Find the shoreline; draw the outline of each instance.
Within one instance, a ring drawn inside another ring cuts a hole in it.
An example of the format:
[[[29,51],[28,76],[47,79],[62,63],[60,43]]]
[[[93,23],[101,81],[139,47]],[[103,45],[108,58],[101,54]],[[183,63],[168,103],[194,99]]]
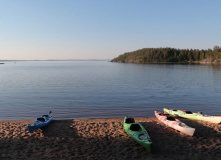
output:
[[[0,121],[0,159],[72,159],[152,159],[156,160],[161,159],[192,159],[196,160],[200,159],[217,160],[221,158],[221,124],[217,124],[201,121],[196,121],[180,118],[181,121],[192,127],[197,128],[193,137],[188,136],[163,125],[159,120],[154,117],[142,118],[136,118],[134,119],[142,124],[149,134],[153,143],[152,148],[152,152],[150,153],[143,147],[130,138],[123,129],[123,118],[102,118],[80,119],[54,120],[46,127],[42,129],[39,129],[33,133],[29,133],[27,126],[35,121],[33,120],[20,120]]]

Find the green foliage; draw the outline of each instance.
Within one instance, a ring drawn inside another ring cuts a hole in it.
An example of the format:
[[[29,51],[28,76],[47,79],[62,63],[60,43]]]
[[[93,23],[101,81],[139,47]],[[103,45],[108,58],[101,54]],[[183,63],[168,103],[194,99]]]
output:
[[[217,60],[215,59],[221,58],[221,47],[216,46],[215,45],[214,50],[208,49],[209,50],[190,49],[185,49],[165,48],[145,48],[137,50],[132,52],[128,52],[123,54],[118,57],[113,59],[112,62],[120,62],[139,63],[185,63],[197,61],[201,61],[207,58],[208,59],[209,58],[212,60]]]

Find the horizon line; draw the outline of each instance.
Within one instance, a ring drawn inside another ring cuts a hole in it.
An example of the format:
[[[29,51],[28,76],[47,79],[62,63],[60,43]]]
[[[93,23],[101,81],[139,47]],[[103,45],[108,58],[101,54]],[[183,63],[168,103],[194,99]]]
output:
[[[0,58],[0,61],[107,61],[106,60],[108,61],[112,59],[47,59],[41,60],[37,59],[29,60],[24,59],[22,60],[18,60],[14,59],[14,60],[13,59],[9,60],[1,60]]]

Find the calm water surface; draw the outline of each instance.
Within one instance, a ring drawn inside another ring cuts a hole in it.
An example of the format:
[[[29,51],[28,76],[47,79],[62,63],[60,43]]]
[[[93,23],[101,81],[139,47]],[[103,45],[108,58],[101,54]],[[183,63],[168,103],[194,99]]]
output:
[[[148,65],[112,63],[105,61],[19,61],[15,62],[7,62],[3,65],[0,65],[0,120],[15,120],[34,119],[39,116],[48,113],[51,109],[55,119],[84,118],[98,118],[117,117],[122,118],[126,115],[136,117],[150,117],[154,116],[153,111],[155,109],[161,110],[165,107],[180,109],[185,109],[195,111],[201,111],[207,114],[214,115],[221,115],[221,66],[201,65],[147,64]]]

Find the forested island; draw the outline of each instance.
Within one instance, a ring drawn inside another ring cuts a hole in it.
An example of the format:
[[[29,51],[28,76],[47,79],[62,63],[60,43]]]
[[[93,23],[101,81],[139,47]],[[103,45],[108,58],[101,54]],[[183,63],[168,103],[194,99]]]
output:
[[[144,63],[142,64],[149,63],[191,63],[212,64],[221,64],[221,47],[217,46],[214,46],[213,50],[211,49],[202,50],[196,49],[186,49],[166,48],[145,48],[130,52],[125,53],[111,60],[111,62],[132,63]]]

